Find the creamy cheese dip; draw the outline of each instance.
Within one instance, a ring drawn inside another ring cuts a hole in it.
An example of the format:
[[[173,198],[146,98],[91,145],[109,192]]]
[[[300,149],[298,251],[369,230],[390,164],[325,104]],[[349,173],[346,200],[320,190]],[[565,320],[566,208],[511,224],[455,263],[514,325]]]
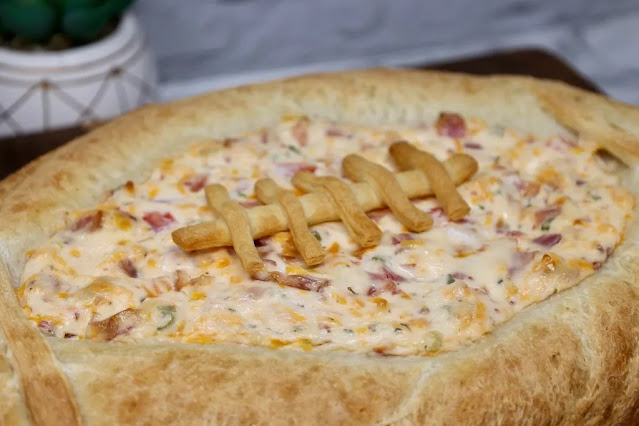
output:
[[[93,210],[68,214],[66,227],[58,231],[43,245],[29,252],[17,293],[30,320],[45,333],[63,338],[124,341],[175,341],[201,343],[234,343],[298,349],[307,351],[342,350],[388,354],[431,354],[453,349],[475,340],[525,307],[577,283],[600,268],[623,238],[624,227],[632,212],[634,198],[620,186],[617,176],[607,172],[592,143],[560,137],[538,139],[449,114],[447,120],[412,127],[368,128],[316,119],[285,118],[277,126],[233,139],[199,142],[181,157],[163,160],[145,183],[125,185],[113,191]],[[341,223],[325,223],[311,228],[327,252],[325,263],[308,270],[294,247],[289,233],[281,233],[255,242],[269,270],[330,280],[320,291],[307,291],[271,282],[251,280],[230,247],[191,253],[183,252],[171,241],[171,232],[179,227],[215,218],[205,200],[203,186],[220,182],[247,208],[258,204],[252,191],[255,180],[268,176],[290,189],[290,178],[298,170],[311,170],[320,175],[340,175],[342,157],[354,152],[396,171],[387,150],[400,137],[443,160],[454,153],[469,153],[479,161],[479,173],[458,189],[472,210],[462,221],[450,222],[435,198],[414,201],[417,207],[431,213],[436,224],[424,233],[408,233],[387,209],[369,213],[384,233],[380,246],[364,250],[352,242]]]

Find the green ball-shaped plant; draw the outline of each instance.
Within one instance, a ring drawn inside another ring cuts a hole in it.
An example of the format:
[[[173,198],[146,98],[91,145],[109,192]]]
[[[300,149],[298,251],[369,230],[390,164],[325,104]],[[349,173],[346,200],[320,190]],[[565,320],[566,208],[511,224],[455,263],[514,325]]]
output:
[[[83,44],[96,40],[105,34],[105,28],[117,20],[124,10],[131,4],[133,0],[0,0],[0,32],[5,40],[16,38],[34,45],[49,46],[55,47],[55,38],[70,40],[69,46]]]

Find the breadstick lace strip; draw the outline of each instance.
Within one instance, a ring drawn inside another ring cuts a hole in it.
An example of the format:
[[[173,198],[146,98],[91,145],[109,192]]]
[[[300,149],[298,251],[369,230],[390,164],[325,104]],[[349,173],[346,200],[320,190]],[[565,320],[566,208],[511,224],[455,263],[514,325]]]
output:
[[[352,239],[362,247],[378,245],[383,233],[365,212],[387,206],[403,225],[413,232],[421,232],[430,228],[433,222],[429,214],[418,209],[409,200],[434,194],[451,220],[459,220],[471,210],[455,187],[470,179],[478,169],[476,159],[466,154],[455,154],[444,162],[402,140],[390,146],[390,154],[402,172],[395,173],[356,154],[346,156],[342,165],[344,174],[355,183],[350,184],[333,176],[317,176],[307,171],[298,172],[292,179],[293,185],[307,193],[299,197],[279,186],[270,179],[262,179],[255,183],[256,196],[264,205],[247,210],[231,199],[223,186],[216,184],[207,186],[205,190],[207,201],[219,218],[215,220],[187,226],[172,232],[173,241],[185,251],[227,246],[233,246],[245,269],[252,277],[262,279],[269,276],[254,244],[254,240],[283,231],[290,231],[295,245],[307,265],[313,266],[322,262],[325,255],[321,246],[310,231],[309,226],[325,222],[339,220],[343,222]]]

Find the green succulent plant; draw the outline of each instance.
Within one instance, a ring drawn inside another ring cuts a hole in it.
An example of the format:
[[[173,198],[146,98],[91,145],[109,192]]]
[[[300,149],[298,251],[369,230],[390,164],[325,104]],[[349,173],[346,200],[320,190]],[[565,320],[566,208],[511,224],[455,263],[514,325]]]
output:
[[[114,23],[133,0],[0,0],[0,32],[3,36],[3,40],[17,39],[31,44],[45,46],[55,44],[56,38],[66,40],[68,45],[78,45],[88,43],[97,39],[104,35],[109,26]]]

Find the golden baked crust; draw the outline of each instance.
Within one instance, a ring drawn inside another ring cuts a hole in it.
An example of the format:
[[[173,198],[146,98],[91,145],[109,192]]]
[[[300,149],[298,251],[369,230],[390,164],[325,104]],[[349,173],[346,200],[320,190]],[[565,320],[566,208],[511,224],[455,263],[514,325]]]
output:
[[[223,91],[169,104],[146,107],[120,118],[40,158],[0,183],[0,320],[4,334],[0,339],[0,418],[3,423],[71,424],[243,423],[364,424],[376,423],[513,424],[627,424],[639,422],[639,266],[634,260],[639,254],[639,219],[632,220],[623,243],[601,269],[576,287],[523,310],[512,320],[465,349],[431,358],[407,357],[375,357],[339,352],[311,354],[227,345],[137,344],[97,343],[45,338],[28,323],[13,293],[23,262],[23,251],[39,243],[55,229],[68,209],[89,208],[107,191],[129,180],[143,181],[158,159],[178,152],[191,140],[226,137],[271,124],[285,115],[307,114],[364,124],[433,121],[441,110],[453,111],[542,136],[573,131],[595,141],[630,166],[639,164],[639,109],[558,83],[518,77],[483,77],[419,71],[371,70],[305,77]],[[638,180],[632,166],[622,171],[626,188],[632,189]]]

